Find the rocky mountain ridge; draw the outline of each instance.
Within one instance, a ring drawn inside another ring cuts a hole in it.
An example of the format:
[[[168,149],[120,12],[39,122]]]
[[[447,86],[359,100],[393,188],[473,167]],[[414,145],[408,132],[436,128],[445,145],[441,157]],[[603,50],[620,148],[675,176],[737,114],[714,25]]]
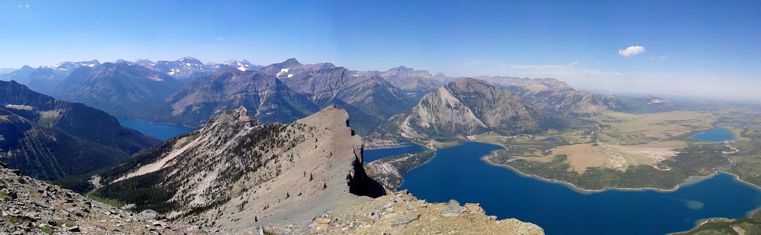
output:
[[[13,82],[0,82],[0,150],[0,159],[12,167],[21,169],[25,173],[42,179],[55,180],[66,176],[83,174],[99,168],[109,166],[127,158],[134,153],[157,144],[158,140],[145,136],[138,132],[121,126],[116,119],[106,113],[82,104],[65,102],[30,90],[26,86]]]
[[[103,186],[92,193],[94,196],[115,199],[127,203],[127,207],[139,210],[147,208],[144,202],[172,205],[152,207],[164,212],[172,221],[203,226],[205,230],[225,233],[342,234],[413,233],[423,231],[440,232],[455,231],[465,233],[543,234],[542,228],[513,219],[500,220],[486,215],[477,204],[441,203],[428,203],[404,192],[382,196],[390,193],[366,175],[363,166],[361,139],[349,127],[350,121],[346,112],[331,105],[321,111],[290,124],[262,124],[257,121],[243,108],[224,112],[214,117],[202,128],[187,135],[175,138],[138,156],[134,160],[99,174]],[[148,195],[164,194],[163,199]],[[134,197],[135,201],[123,195]]]
[[[448,139],[467,136],[491,131],[503,134],[509,134],[528,133],[539,130],[541,125],[547,118],[546,114],[526,103],[518,96],[479,80],[466,78],[453,81],[441,88],[424,96],[416,106],[408,113],[403,116],[398,116],[396,122],[402,137],[413,139]]]
[[[128,203],[135,203],[139,209],[153,209],[168,213],[171,218],[186,218],[194,222],[209,225],[218,225],[224,228],[243,228],[265,223],[308,220],[339,203],[361,200],[360,196],[375,196],[385,194],[385,190],[364,174],[361,165],[362,142],[348,127],[349,120],[346,112],[334,107],[330,107],[290,124],[261,124],[248,114],[245,108],[224,112],[216,116],[202,128],[187,135],[175,138],[153,149],[137,155],[133,160],[100,174],[104,186],[93,193],[99,197],[112,198]],[[150,203],[144,203],[147,196]]]

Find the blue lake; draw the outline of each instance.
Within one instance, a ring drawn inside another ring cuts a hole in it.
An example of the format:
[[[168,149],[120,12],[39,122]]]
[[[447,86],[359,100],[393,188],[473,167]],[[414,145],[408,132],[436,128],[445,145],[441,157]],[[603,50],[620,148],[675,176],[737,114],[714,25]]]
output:
[[[146,135],[154,137],[159,139],[163,141],[168,139],[194,130],[194,128],[187,127],[179,125],[165,124],[133,119],[119,118],[118,120],[120,124],[126,127],[137,130]]]
[[[488,214],[502,218],[515,218],[540,225],[549,234],[661,234],[687,230],[695,226],[697,220],[713,217],[740,218],[761,205],[761,192],[753,187],[735,180],[733,176],[726,174],[719,174],[714,177],[696,183],[683,186],[678,191],[668,192],[646,191],[625,191],[611,190],[593,193],[583,193],[576,191],[565,185],[547,182],[521,175],[509,169],[490,165],[483,161],[482,157],[499,148],[497,145],[469,142],[457,146],[439,149],[431,161],[408,174],[399,189],[406,189],[419,198],[434,202],[445,202],[452,198],[462,203],[480,203]],[[381,150],[366,150],[365,153],[377,158]],[[388,149],[381,149],[386,153],[393,152]]]
[[[387,148],[368,149],[363,152],[363,160],[365,164],[369,163],[375,160],[386,157],[399,155],[409,153],[414,153],[421,152],[427,149],[424,146],[416,144],[410,143],[399,147]]]
[[[720,128],[715,128],[695,134],[692,137],[694,140],[708,142],[720,142],[730,140],[734,140],[735,136],[727,129],[718,127]]]

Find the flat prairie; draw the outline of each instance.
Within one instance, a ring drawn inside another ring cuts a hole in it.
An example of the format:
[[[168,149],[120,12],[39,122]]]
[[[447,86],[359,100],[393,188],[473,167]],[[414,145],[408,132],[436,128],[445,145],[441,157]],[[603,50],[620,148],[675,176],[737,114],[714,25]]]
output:
[[[598,135],[601,141],[613,144],[629,145],[638,144],[646,144],[672,137],[680,136],[694,132],[712,128],[719,118],[715,115],[708,112],[686,111],[674,111],[669,112],[642,114],[633,114],[614,112],[607,112],[594,119],[603,126]]]

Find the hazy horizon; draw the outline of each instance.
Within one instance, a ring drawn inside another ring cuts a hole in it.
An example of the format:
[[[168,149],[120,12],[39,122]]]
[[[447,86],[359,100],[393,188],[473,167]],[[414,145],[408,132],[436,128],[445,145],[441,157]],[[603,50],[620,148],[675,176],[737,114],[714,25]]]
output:
[[[355,70],[384,70],[392,67],[403,66],[454,76],[504,76],[560,79],[578,88],[615,93],[634,93],[745,101],[761,99],[757,89],[761,84],[756,74],[761,74],[761,48],[755,46],[761,37],[761,28],[754,22],[761,22],[760,3],[749,1],[730,4],[711,1],[638,2],[594,1],[583,4],[547,1],[473,2],[381,2],[321,1],[225,2],[139,1],[130,3],[78,1],[50,2],[25,0],[0,2],[0,29],[8,35],[0,40],[0,51],[10,56],[0,58],[0,68],[17,68],[27,64],[32,66],[51,65],[63,61],[136,59],[171,60],[186,56],[217,62],[229,59],[247,59],[255,64],[266,65],[294,57],[305,63],[329,62]]]

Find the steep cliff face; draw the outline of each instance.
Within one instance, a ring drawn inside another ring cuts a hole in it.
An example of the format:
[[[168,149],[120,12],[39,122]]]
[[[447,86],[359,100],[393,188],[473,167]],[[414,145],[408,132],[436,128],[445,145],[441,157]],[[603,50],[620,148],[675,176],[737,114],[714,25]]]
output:
[[[419,103],[407,114],[398,119],[400,132],[406,138],[449,138],[492,131],[504,134],[511,134],[531,132],[539,129],[541,124],[546,118],[545,114],[532,106],[525,103],[520,97],[476,79],[458,79],[435,91],[423,97]]]
[[[385,190],[365,174],[361,164],[361,141],[349,127],[348,114],[342,110],[331,106],[291,124],[262,124],[254,120],[244,108],[224,112],[211,119],[204,127],[187,135],[175,138],[151,150],[138,155],[134,160],[116,167],[100,175],[107,185],[94,192],[98,196],[118,199],[127,203],[136,203],[139,209],[148,208],[170,213],[173,217],[188,216],[205,224],[211,223],[229,228],[249,227],[259,223],[308,220],[339,204],[361,199],[359,196],[376,196],[385,194]]]

